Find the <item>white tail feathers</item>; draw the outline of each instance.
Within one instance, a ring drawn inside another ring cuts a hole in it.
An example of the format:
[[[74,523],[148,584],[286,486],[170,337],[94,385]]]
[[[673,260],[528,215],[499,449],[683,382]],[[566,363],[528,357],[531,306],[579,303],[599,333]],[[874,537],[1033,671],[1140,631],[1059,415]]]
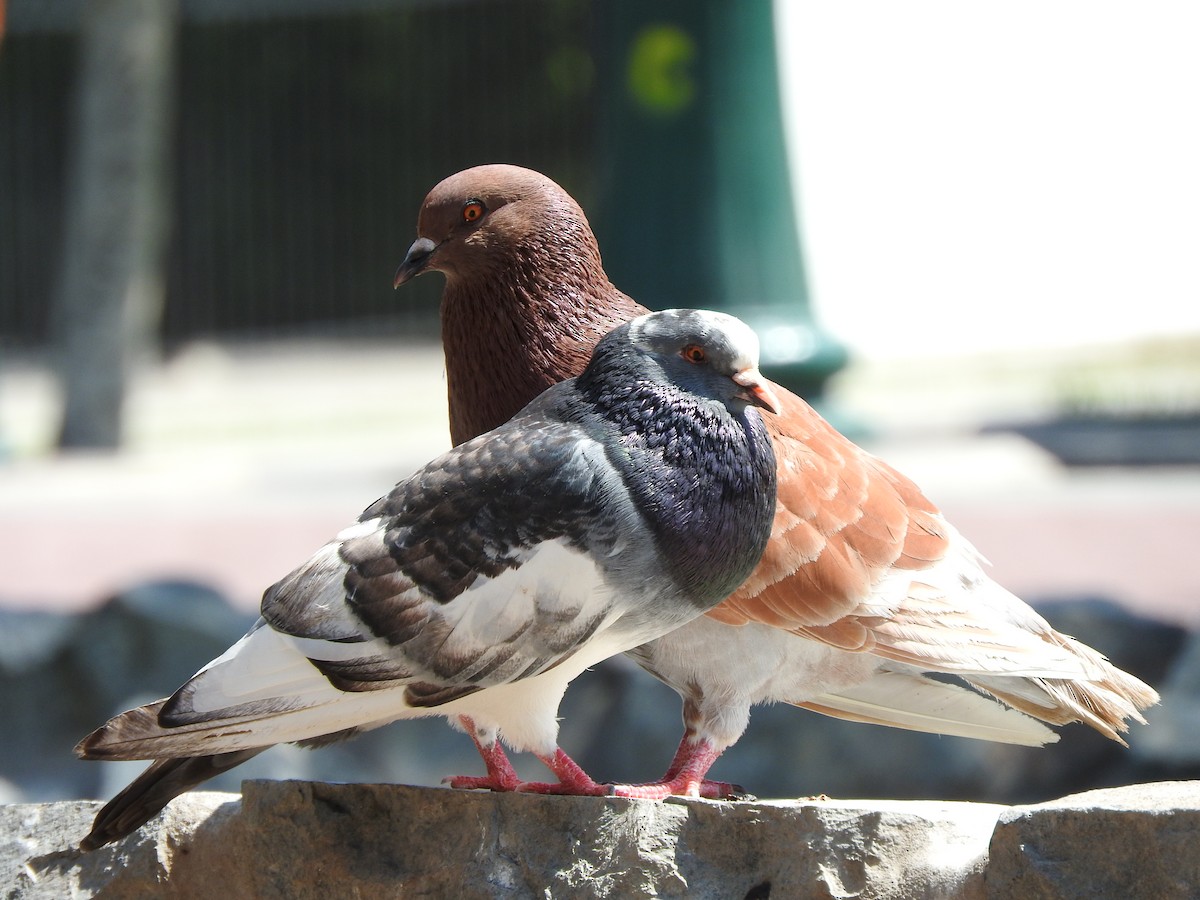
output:
[[[884,725],[929,733],[949,735],[1028,746],[1041,746],[1058,740],[1058,735],[1036,720],[961,686],[934,680],[916,672],[881,670],[868,681],[839,691],[827,693],[794,705],[838,718],[859,722]]]

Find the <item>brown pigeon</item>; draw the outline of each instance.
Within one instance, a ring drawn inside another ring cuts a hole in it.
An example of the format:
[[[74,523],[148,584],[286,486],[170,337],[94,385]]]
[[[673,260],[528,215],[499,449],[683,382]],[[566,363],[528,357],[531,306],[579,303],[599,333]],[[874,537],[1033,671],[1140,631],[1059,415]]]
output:
[[[849,441],[796,395],[776,386],[782,414],[765,416],[778,463],[778,499],[771,541],[757,569],[731,597],[701,618],[630,653],[637,662],[682,695],[686,730],[675,759],[657,784],[610,786],[612,793],[652,798],[675,794],[730,796],[731,786],[703,780],[710,765],[746,729],[751,705],[780,701],[853,721],[1036,746],[1058,739],[1042,723],[1083,722],[1120,743],[1129,718],[1144,722],[1139,710],[1158,702],[1153,689],[1110,664],[1102,654],[1055,630],[1034,610],[988,577],[981,556],[909,479]],[[487,165],[459,172],[434,187],[419,210],[417,236],[395,276],[395,287],[426,271],[442,271],[446,280],[441,306],[452,440],[460,443],[502,422],[542,389],[581,370],[595,341],[616,324],[646,311],[608,281],[589,222],[576,202],[552,180],[534,171],[506,165]],[[927,676],[928,672],[956,675],[977,690]]]

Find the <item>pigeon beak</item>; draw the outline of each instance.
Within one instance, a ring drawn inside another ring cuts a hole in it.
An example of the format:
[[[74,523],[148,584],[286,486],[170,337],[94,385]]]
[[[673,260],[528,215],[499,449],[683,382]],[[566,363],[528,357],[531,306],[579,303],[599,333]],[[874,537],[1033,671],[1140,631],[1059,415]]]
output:
[[[433,253],[436,249],[437,245],[427,238],[418,238],[410,247],[403,261],[395,273],[394,282],[394,289],[399,287],[424,271],[427,267]]]
[[[770,384],[754,366],[733,374],[732,380],[744,389],[736,395],[755,406],[767,409],[777,415],[781,415],[781,408],[778,399],[771,389]]]

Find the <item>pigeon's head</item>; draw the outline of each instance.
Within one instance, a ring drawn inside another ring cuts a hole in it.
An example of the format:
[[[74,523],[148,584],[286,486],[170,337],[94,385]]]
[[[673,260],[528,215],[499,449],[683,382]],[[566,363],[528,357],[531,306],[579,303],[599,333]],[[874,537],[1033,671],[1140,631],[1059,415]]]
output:
[[[670,380],[695,394],[729,403],[744,402],[779,414],[781,405],[759,370],[759,341],[754,331],[737,317],[709,310],[672,309],[640,316],[610,332],[596,347],[597,357],[624,344],[653,359]]]
[[[444,179],[429,192],[420,209],[417,227],[418,238],[409,249],[393,280],[396,288],[426,271],[442,271],[449,279],[485,276],[505,271],[523,259],[542,266],[554,263],[556,257],[566,257],[578,264],[581,259],[600,261],[594,238],[583,211],[565,191],[551,179],[535,171],[511,165],[494,164],[470,168]]]

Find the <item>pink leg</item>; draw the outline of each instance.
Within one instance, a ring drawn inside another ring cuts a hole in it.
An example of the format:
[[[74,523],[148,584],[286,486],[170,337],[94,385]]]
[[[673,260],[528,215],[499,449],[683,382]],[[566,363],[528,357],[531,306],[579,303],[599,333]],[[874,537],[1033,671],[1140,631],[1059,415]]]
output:
[[[552,757],[538,756],[560,780],[556,783],[521,782],[498,740],[487,746],[480,741],[473,722],[468,716],[459,716],[460,723],[475,745],[485,764],[487,771],[486,776],[454,776],[443,779],[443,783],[457,789],[485,789],[500,792],[521,791],[535,793],[578,795],[607,795],[611,792],[608,786],[596,783],[562,749],[557,749]]]
[[[472,720],[466,716],[460,716],[460,723],[472,740],[484,761],[487,773],[485,776],[451,776],[443,779],[443,783],[457,789],[486,789],[494,791],[505,792],[517,790],[521,782],[498,740],[489,745],[485,745],[480,742],[477,731]]]
[[[691,739],[694,733],[689,729],[684,733],[676,752],[666,772],[661,780],[665,782],[673,780],[687,761],[690,751],[692,742]]]

